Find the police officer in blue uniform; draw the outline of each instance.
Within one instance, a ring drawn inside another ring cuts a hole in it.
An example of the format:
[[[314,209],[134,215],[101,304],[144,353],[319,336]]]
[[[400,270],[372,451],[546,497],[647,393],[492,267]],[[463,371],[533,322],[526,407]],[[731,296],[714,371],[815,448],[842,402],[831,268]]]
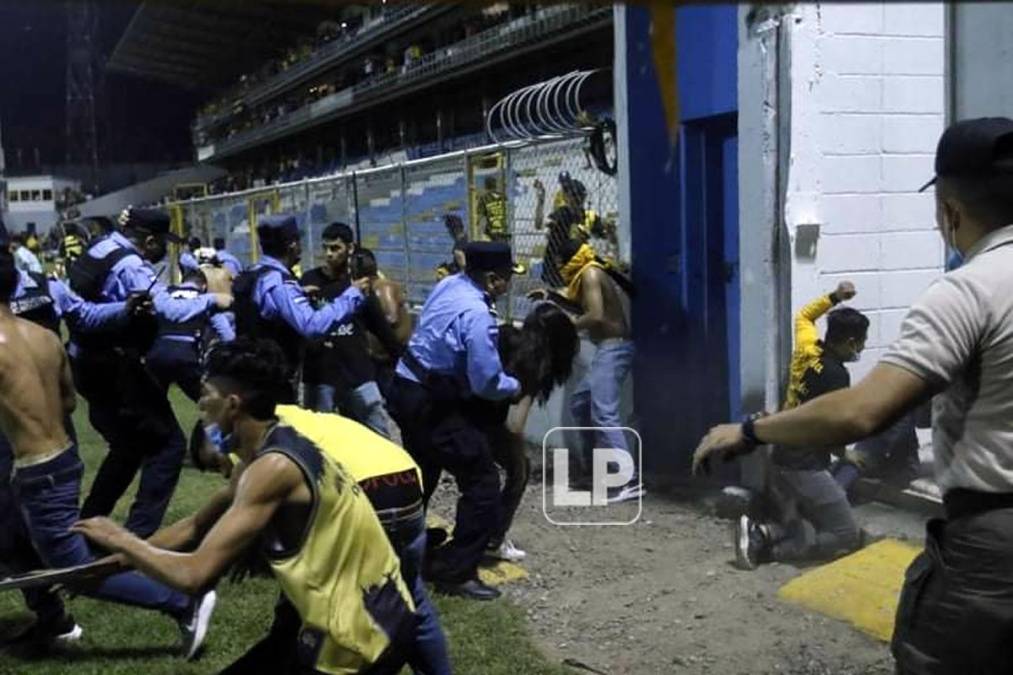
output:
[[[235,339],[234,329],[225,311],[210,315],[198,315],[183,321],[173,321],[164,316],[157,316],[158,328],[154,342],[145,359],[146,366],[161,387],[167,391],[174,382],[186,396],[195,402],[199,399],[202,373],[202,361],[206,346],[212,343],[231,341]],[[207,281],[202,270],[197,269],[184,272],[181,284],[168,286],[167,291],[172,298],[181,300],[196,299],[207,293]]]
[[[262,217],[257,227],[262,255],[259,262],[239,275],[232,286],[235,300],[236,332],[239,336],[272,340],[280,346],[286,357],[290,369],[292,388],[283,398],[286,403],[295,403],[300,368],[306,339],[324,338],[335,326],[347,320],[361,307],[365,300],[364,292],[369,290],[369,279],[355,280],[344,292],[316,309],[290,269],[301,259],[300,234],[295,217],[288,213]]]
[[[477,568],[501,516],[499,474],[483,426],[484,420],[476,419],[468,400],[504,401],[518,398],[522,389],[518,380],[505,373],[497,351],[498,325],[492,302],[507,291],[512,274],[522,271],[513,263],[509,245],[499,242],[471,242],[465,248],[465,271],[446,277],[434,289],[422,309],[418,325],[398,364],[389,402],[391,414],[400,427],[404,445],[423,470],[427,497],[431,495],[444,468],[455,477],[460,491],[453,540],[432,552],[426,575],[441,592],[482,600],[495,599],[501,593],[478,580]]]
[[[140,485],[125,526],[139,536],[147,537],[159,527],[179,477],[185,450],[185,439],[167,397],[144,366],[143,359],[157,331],[156,318],[133,316],[124,328],[99,335],[72,332],[69,351],[76,388],[89,402],[89,420],[110,446],[82,509],[82,518],[109,514],[136,474],[141,471]],[[149,298],[155,315],[178,323],[231,306],[231,296],[210,293],[193,298],[174,298],[159,280],[151,264],[165,259],[167,241],[175,238],[169,231],[169,218],[163,211],[132,208],[121,217],[122,228],[93,244],[67,271],[72,287],[83,299],[95,302],[125,301],[134,297]]]
[[[216,252],[216,256],[221,264],[230,272],[233,277],[238,276],[243,271],[243,266],[240,260],[234,255],[226,249],[224,238],[214,238],[213,245]]]

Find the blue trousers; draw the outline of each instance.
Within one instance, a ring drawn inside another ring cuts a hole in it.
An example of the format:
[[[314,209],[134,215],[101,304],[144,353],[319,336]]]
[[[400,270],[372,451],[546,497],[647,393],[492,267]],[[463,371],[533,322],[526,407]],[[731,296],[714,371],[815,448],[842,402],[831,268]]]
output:
[[[337,409],[344,415],[366,426],[386,438],[391,439],[385,408],[385,402],[376,381],[368,381],[354,388],[339,394],[335,386],[326,384],[304,384],[304,404],[306,408],[320,412],[333,412]]]
[[[84,470],[75,444],[49,461],[15,470],[12,481],[14,492],[30,538],[43,563],[48,567],[59,568],[89,563],[95,559],[82,535],[70,532],[70,528],[79,518],[80,486]],[[191,598],[136,572],[125,572],[105,578],[99,582],[75,589],[88,596],[133,606],[160,611],[176,618],[182,617],[191,604]]]
[[[605,340],[597,347],[588,372],[572,393],[569,404],[576,427],[624,427],[620,412],[622,386],[632,368],[634,355],[634,343],[629,340]],[[616,430],[581,431],[580,436],[582,454],[589,460],[593,447],[608,448],[630,451],[624,432]],[[634,455],[635,474],[631,482],[636,483],[640,469]]]
[[[109,444],[109,452],[101,464],[90,493],[81,508],[83,518],[109,515],[139,470],[141,475],[138,491],[125,526],[140,537],[147,538],[159,528],[178,481],[185,452],[186,440],[164,391],[138,358],[111,352],[83,354],[71,362],[76,389],[89,401],[89,421]]]

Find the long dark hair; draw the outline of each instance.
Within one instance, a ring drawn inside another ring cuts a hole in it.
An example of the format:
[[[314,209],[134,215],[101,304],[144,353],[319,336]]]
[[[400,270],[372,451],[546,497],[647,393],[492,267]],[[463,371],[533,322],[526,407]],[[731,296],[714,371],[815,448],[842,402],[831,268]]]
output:
[[[564,384],[572,373],[573,362],[580,348],[579,338],[573,323],[563,311],[551,303],[540,303],[534,307],[525,319],[521,329],[506,325],[500,329],[499,348],[505,371],[519,379],[524,394],[534,396],[539,403],[545,403],[555,388]]]

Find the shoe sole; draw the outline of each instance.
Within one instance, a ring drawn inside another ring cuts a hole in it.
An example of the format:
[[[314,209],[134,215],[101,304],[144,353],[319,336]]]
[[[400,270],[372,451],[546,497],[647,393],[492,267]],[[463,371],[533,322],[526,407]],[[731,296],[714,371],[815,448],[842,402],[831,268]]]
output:
[[[196,624],[196,628],[194,635],[193,642],[185,655],[185,659],[189,661],[193,659],[199,651],[205,640],[210,623],[210,619],[216,605],[217,599],[217,594],[212,590],[202,601],[197,611]]]
[[[745,570],[756,570],[756,564],[750,559],[748,554],[749,546],[749,517],[742,514],[733,529],[733,543],[736,554],[736,563],[739,568]]]

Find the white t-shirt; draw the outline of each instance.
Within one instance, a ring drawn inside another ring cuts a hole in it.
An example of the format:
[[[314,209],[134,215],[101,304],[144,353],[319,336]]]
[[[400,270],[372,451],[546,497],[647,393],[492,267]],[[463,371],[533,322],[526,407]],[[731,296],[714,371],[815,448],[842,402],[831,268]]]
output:
[[[988,234],[970,250],[963,266],[937,279],[912,307],[902,325],[900,335],[881,361],[907,370],[929,382],[938,393],[933,403],[933,445],[937,480],[943,492],[957,487],[987,492],[1013,492],[1013,224]]]

